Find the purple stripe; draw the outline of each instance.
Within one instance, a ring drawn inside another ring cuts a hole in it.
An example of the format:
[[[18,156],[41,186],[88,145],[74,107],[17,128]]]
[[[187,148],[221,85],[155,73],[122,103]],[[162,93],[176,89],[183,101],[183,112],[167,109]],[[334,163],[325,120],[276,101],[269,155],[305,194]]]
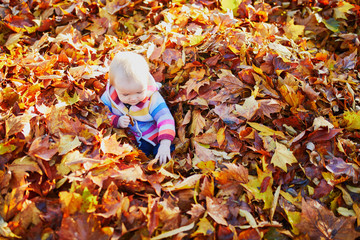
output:
[[[152,132],[156,129],[156,125],[152,125],[149,129],[142,133],[143,136],[148,134]]]
[[[156,113],[156,116],[155,114],[154,119],[156,119],[160,118],[160,116],[168,114],[168,109],[164,108],[162,109]]]

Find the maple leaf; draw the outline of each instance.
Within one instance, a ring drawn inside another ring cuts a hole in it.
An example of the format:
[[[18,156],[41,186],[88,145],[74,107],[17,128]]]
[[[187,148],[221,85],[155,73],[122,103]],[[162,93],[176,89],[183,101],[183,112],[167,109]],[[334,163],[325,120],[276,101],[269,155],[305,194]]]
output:
[[[128,144],[120,144],[116,138],[116,134],[111,135],[113,136],[109,136],[102,139],[100,148],[103,152],[105,154],[110,153],[108,154],[113,154],[123,156],[125,156],[133,150],[132,146],[131,146]]]
[[[278,142],[276,142],[276,146],[275,151],[271,159],[271,163],[272,163],[276,166],[287,172],[287,164],[291,165],[293,163],[297,163],[297,160],[293,154],[285,145]]]
[[[283,107],[281,102],[275,99],[260,99],[262,100],[257,100],[259,107],[257,113],[258,116],[262,116],[264,115],[270,118],[272,113],[279,113]]]
[[[349,13],[349,10],[353,9],[354,7],[355,6],[345,1],[340,1],[337,7],[333,9],[335,10],[334,11],[333,15],[335,19],[343,19],[347,20],[346,13]]]
[[[9,136],[10,136],[16,133],[23,131],[25,136],[28,136],[31,128],[30,124],[30,120],[36,116],[35,114],[25,114],[23,115],[14,117],[7,119],[5,123],[6,125],[6,135]]]
[[[340,239],[338,240],[347,239],[354,239],[360,235],[360,233],[356,232],[354,228],[355,217],[336,217],[333,212],[329,210],[318,202],[314,200],[309,199],[307,200],[303,199],[302,203],[302,207],[301,218],[300,222],[297,226],[302,234],[310,236],[310,239]]]
[[[328,164],[325,166],[329,171],[333,173],[337,176],[344,174],[344,175],[352,177],[354,180],[354,182],[357,182],[358,180],[359,173],[359,169],[357,165],[349,163],[347,163],[341,158],[334,157],[329,160],[329,164]]]

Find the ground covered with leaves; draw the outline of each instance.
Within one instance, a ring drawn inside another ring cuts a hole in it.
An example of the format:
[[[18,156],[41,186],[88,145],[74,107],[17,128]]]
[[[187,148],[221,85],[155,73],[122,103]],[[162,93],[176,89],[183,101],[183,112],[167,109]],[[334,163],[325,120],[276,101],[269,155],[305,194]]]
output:
[[[360,165],[359,46],[360,5],[356,0],[232,1],[174,1],[84,0],[66,1],[58,0],[4,1],[0,5],[0,81],[0,239],[196,239],[356,239],[360,234],[360,203],[359,169]],[[163,166],[159,166],[139,152],[129,140],[125,130],[113,129],[106,117],[107,110],[99,99],[107,80],[108,66],[115,53],[124,50],[136,51],[148,59],[153,77],[163,85],[161,90],[175,118],[177,133],[172,161]]]

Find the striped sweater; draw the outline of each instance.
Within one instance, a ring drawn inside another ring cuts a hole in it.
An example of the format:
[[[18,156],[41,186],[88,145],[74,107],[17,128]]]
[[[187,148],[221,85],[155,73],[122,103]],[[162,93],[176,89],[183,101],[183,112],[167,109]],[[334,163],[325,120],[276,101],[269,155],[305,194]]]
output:
[[[155,146],[163,139],[173,140],[175,136],[175,125],[173,117],[163,98],[158,91],[158,87],[150,86],[148,88],[148,93],[146,98],[136,105],[133,105],[128,108],[119,99],[114,87],[108,83],[105,91],[101,98],[103,102],[110,110],[109,117],[113,126],[119,128],[119,116],[128,115],[132,118],[133,124],[129,124],[130,131],[133,133],[138,143],[143,139]]]

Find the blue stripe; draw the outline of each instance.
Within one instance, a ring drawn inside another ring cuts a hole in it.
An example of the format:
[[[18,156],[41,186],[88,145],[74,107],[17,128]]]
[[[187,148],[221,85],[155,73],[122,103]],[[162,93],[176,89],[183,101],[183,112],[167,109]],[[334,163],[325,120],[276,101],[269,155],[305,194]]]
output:
[[[154,110],[154,111],[151,112],[151,114],[155,119],[156,114],[163,109],[167,107],[166,103],[163,102],[157,106]]]

